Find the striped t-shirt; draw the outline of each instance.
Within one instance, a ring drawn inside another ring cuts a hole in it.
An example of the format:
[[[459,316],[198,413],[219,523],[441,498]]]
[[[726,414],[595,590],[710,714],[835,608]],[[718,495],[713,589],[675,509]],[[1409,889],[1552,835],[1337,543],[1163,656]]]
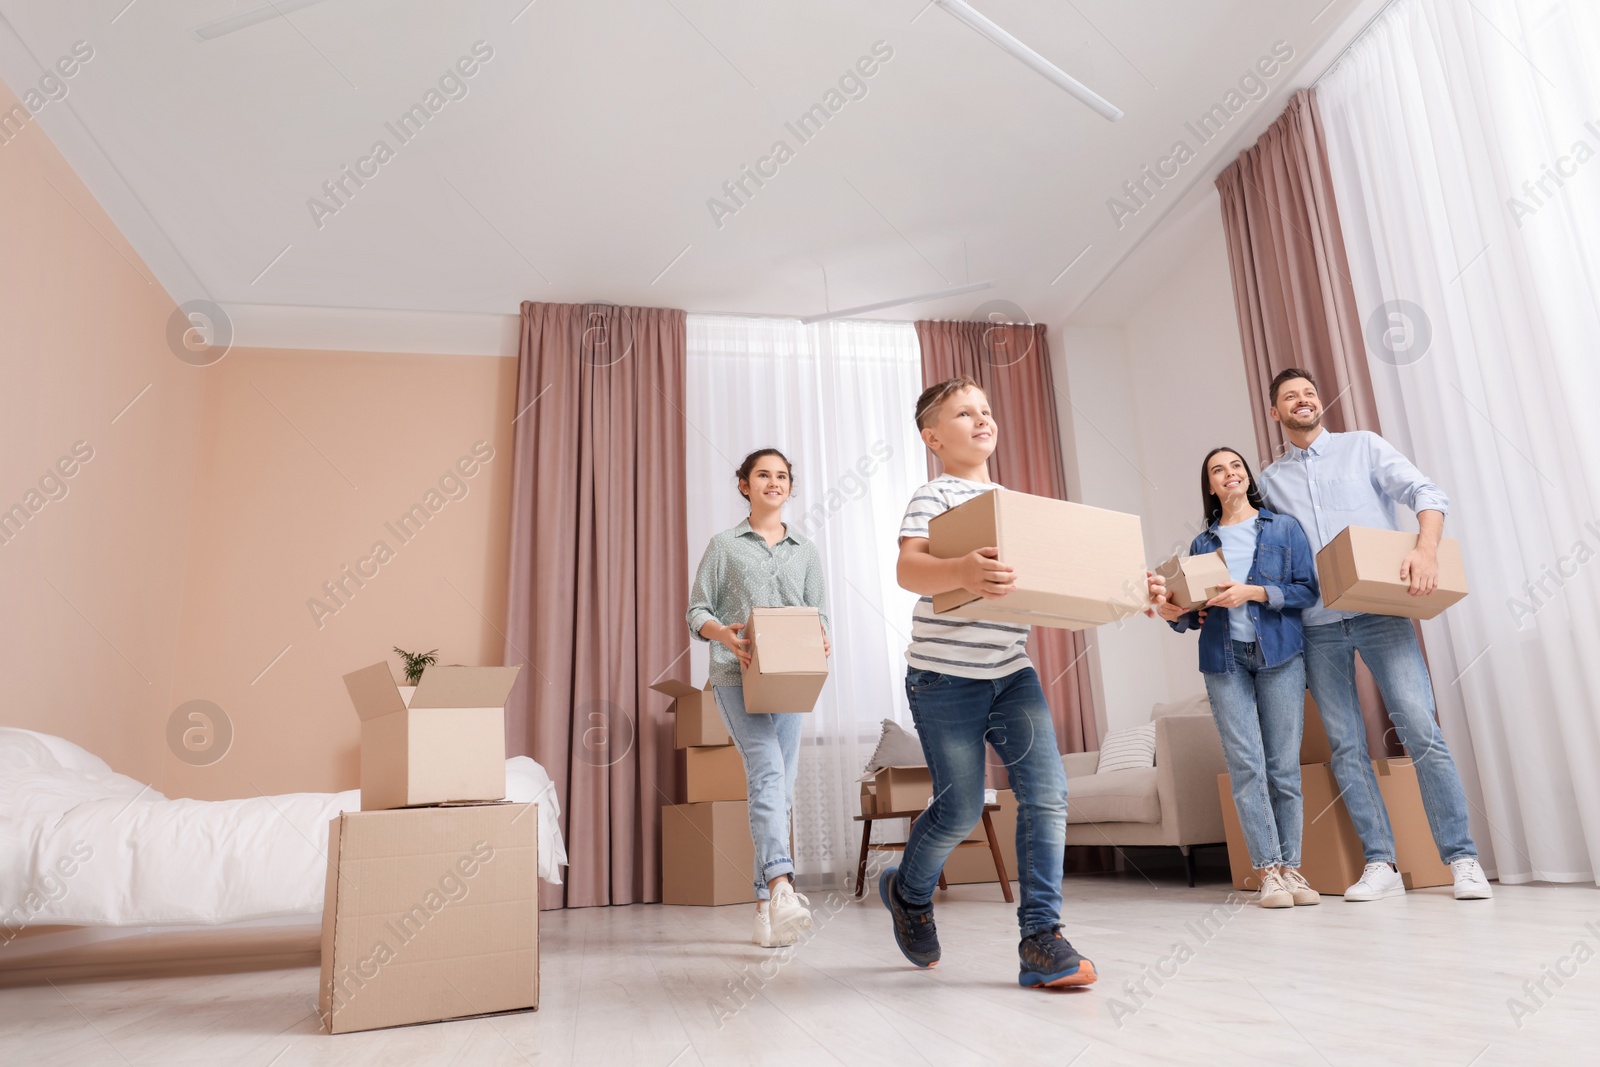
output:
[[[1032,665],[1026,650],[1029,627],[991,621],[935,616],[930,596],[921,596],[913,607],[912,638],[906,654],[909,666],[967,678],[988,679],[1004,677]],[[931,518],[984,493],[1001,487],[995,483],[979,483],[943,474],[916,490],[902,521],[899,538],[928,538]]]

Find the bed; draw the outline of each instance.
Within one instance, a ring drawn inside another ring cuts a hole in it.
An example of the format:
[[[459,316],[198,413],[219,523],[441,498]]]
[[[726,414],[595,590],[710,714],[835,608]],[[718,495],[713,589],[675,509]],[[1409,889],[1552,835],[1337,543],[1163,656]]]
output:
[[[0,728],[0,947],[29,927],[163,927],[302,920],[321,916],[325,883],[328,822],[340,812],[360,809],[359,791],[288,794],[222,801],[168,799],[149,785],[115,772],[102,759],[59,737],[13,728]],[[566,860],[554,787],[542,768],[526,756],[507,760],[508,799],[539,804],[539,876],[557,885]]]

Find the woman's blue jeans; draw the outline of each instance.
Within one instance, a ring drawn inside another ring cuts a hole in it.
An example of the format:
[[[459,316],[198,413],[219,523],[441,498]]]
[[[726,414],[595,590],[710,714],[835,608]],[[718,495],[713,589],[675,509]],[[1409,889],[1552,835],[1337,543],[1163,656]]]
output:
[[[930,903],[942,868],[955,846],[966,838],[981,819],[984,804],[986,745],[992,746],[1005,765],[1018,806],[1017,839],[1020,897],[1018,918],[1023,938],[1059,925],[1068,788],[1048,706],[1034,670],[1028,667],[998,679],[973,679],[913,668],[908,670],[906,684],[910,707],[930,770],[934,794],[927,811],[913,822],[898,875],[898,892],[909,905]]]
[[[768,881],[781,875],[792,875],[795,869],[790,850],[790,817],[798,769],[802,714],[750,714],[745,711],[741,686],[718,686],[713,690],[719,713],[740,753],[747,777],[749,821],[755,854],[755,888],[758,901],[769,899]]]
[[[1232,671],[1204,674],[1211,710],[1220,735],[1236,808],[1253,868],[1300,867],[1303,820],[1303,804],[1299,758],[1303,730],[1306,682],[1305,660],[1300,653],[1274,668],[1263,667],[1258,643],[1233,641]]]

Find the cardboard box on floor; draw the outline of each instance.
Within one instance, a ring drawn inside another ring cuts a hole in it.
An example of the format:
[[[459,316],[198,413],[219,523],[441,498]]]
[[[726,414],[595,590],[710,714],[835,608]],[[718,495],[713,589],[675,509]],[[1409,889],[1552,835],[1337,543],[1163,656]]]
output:
[[[1348,527],[1317,553],[1316,562],[1323,603],[1331,609],[1429,620],[1468,594],[1460,545],[1454,538],[1443,538],[1438,549],[1438,587],[1431,595],[1412,597],[1398,575],[1404,558],[1415,546],[1416,534],[1360,527]]]
[[[824,636],[818,609],[806,607],[755,607],[740,636],[751,639],[752,664],[741,672],[745,711],[751,714],[786,713],[805,713],[812,710],[827,679],[828,667],[823,645]]]
[[[381,662],[343,676],[345,685],[361,722],[360,780],[363,811],[447,803],[496,801],[506,797],[504,706],[521,667],[434,666],[425,671],[407,705],[386,663]]]
[[[950,884],[992,883],[997,881],[993,857],[988,848],[980,849],[959,849],[951,853],[944,867],[945,880]],[[1008,880],[1018,880],[1018,865],[1016,853],[1017,802],[1012,789],[999,789],[996,796],[1001,810],[991,813],[991,820],[1006,868]],[[967,840],[987,841],[981,821]]]
[[[1005,598],[986,600],[962,588],[934,595],[933,609],[937,615],[1079,630],[1112,622],[1141,612],[1149,606],[1140,517],[997,488],[930,519],[930,551],[936,558],[956,558],[982,547],[997,547],[1000,560],[1016,569],[1016,586]]]
[[[1330,763],[1302,766],[1303,821],[1301,873],[1319,894],[1340,895],[1359,879],[1365,862],[1362,845],[1343,803]],[[1380,759],[1372,763],[1395,838],[1396,864],[1408,889],[1450,885],[1453,879],[1449,868],[1440,861],[1422,803],[1414,766],[1410,760]],[[1234,888],[1256,890],[1256,883],[1232,795],[1229,775],[1217,777]]]
[[[331,1034],[538,1008],[539,998],[539,918],[537,894],[537,805],[497,804],[344,813],[331,821],[323,919],[319,1009],[323,1025]]]
[[[675,680],[669,680],[652,685],[651,689],[673,698],[673,702],[669,709],[675,716],[674,735],[674,748],[731,746],[732,740],[718,711],[710,683],[703,689],[697,689],[687,683]]]
[[[1331,747],[1317,706],[1308,689],[1304,699],[1304,723],[1300,753],[1300,763],[1304,765],[1329,763],[1332,758]]]
[[[1157,574],[1164,578],[1170,601],[1186,611],[1191,611],[1203,606],[1217,594],[1219,583],[1232,580],[1221,550],[1211,552],[1185,556],[1174,556],[1155,568]]]
[[[680,776],[683,786],[680,792],[688,804],[717,801],[742,801],[748,797],[747,779],[741,756],[735,746],[681,748]]]
[[[667,806],[662,808],[662,903],[672,905],[701,905],[714,906],[752,902],[756,899],[753,881],[754,849],[749,826],[748,804],[744,801],[721,801]]]

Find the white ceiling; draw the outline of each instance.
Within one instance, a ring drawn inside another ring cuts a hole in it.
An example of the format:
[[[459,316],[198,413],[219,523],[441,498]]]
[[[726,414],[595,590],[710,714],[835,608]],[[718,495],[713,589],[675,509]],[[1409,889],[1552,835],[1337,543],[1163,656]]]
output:
[[[874,313],[874,318],[965,317],[986,300],[1009,300],[1037,321],[1057,321],[1088,298],[1167,212],[1204,191],[1217,170],[1280,111],[1289,89],[1309,82],[1370,16],[1376,0],[974,0],[979,9],[1127,113],[1109,123],[925,0],[734,3],[729,0],[434,0],[323,0],[305,5],[246,0],[105,0],[72,4],[0,0],[0,76],[19,96],[80,39],[95,52],[38,120],[177,301],[210,298],[234,316],[242,342],[364,348],[387,328],[437,351],[502,348],[503,320],[524,299],[675,306],[697,311],[808,315],[993,279],[996,289]],[[386,129],[480,40],[493,49],[459,100],[448,101],[406,145]],[[1224,96],[1280,40],[1295,58],[1205,146],[1185,127]],[[894,57],[805,145],[786,128],[880,40]],[[1119,229],[1106,201],[1183,139],[1198,156]],[[783,138],[795,154],[736,214],[715,225],[706,201]],[[384,139],[396,152],[320,229],[307,201]],[[194,29],[225,16],[262,10],[262,21],[202,42]]]

